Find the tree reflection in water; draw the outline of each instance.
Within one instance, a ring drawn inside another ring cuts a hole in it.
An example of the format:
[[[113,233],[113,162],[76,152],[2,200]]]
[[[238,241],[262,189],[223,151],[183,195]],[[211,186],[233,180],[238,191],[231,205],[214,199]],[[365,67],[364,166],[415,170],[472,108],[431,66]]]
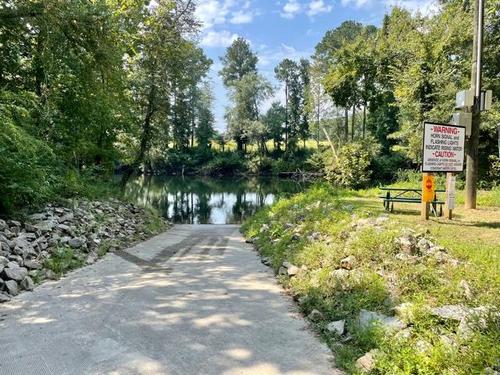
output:
[[[143,176],[129,182],[125,188],[125,197],[141,205],[159,210],[163,215],[174,223],[203,224],[235,224],[240,223],[247,217],[253,214],[259,208],[272,203],[278,198],[302,191],[307,185],[295,181],[275,178],[245,178],[231,177],[221,178],[166,176],[162,177],[152,176]]]

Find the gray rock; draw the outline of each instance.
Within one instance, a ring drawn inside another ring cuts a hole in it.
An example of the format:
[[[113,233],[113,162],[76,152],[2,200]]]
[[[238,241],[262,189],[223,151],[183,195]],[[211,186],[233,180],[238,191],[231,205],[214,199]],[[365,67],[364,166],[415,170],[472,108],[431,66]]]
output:
[[[22,257],[18,255],[13,254],[8,254],[10,255],[8,257],[9,261],[17,263],[18,266],[23,266],[24,262]]]
[[[365,354],[361,357],[357,359],[356,364],[356,368],[362,372],[367,373],[372,371],[375,367],[375,358],[379,351],[375,349]]]
[[[348,278],[350,274],[350,273],[348,270],[344,269],[337,269],[331,272],[331,276],[335,278],[336,279],[342,280]]]
[[[35,260],[25,260],[24,263],[24,267],[25,267],[32,270],[40,269],[41,267],[41,263]]]
[[[271,266],[271,264],[272,264],[270,259],[267,257],[262,257],[261,260],[263,264],[267,266]]]
[[[0,303],[2,303],[9,302],[11,298],[8,295],[1,292],[0,293]]]
[[[383,329],[391,331],[399,331],[406,328],[406,324],[396,317],[390,317],[383,314],[362,309],[360,312],[358,319],[358,323],[361,328],[368,328],[371,324],[376,323],[380,324]]]
[[[0,256],[0,265],[5,266],[7,265],[9,261],[6,257],[2,256]]]
[[[13,220],[9,220],[8,222],[10,226],[10,227],[14,227],[19,228],[21,227],[21,223],[19,221]]]
[[[356,263],[356,258],[353,256],[351,255],[341,260],[340,264],[343,269],[351,270],[355,267]]]
[[[417,246],[420,251],[420,252],[425,253],[429,251],[434,245],[428,240],[424,238],[422,238],[418,241]]]
[[[5,281],[5,288],[9,295],[10,294],[12,296],[17,296],[15,295],[19,294],[19,290],[17,282],[14,280],[7,280],[9,281]]]
[[[474,296],[471,288],[468,282],[464,280],[461,280],[459,284],[459,286],[462,290],[464,297],[468,300],[472,300]]]
[[[72,239],[68,241],[68,244],[71,248],[76,249],[80,248],[84,245],[85,241],[80,238],[72,238]]]
[[[282,266],[281,266],[278,271],[278,275],[283,275],[281,276],[287,275],[287,268]]]
[[[65,224],[59,224],[58,223],[57,228],[63,231],[64,232],[68,233],[72,233],[71,227]]]
[[[35,233],[37,232],[37,228],[33,225],[28,223],[25,223],[24,227],[25,227],[26,232],[31,233]]]
[[[4,220],[0,219],[0,231],[2,231],[8,228],[8,226],[6,222]]]
[[[0,242],[0,250],[6,252],[6,253],[10,251],[11,249],[8,243],[6,242]]]
[[[21,288],[28,291],[32,291],[34,289],[35,285],[32,279],[28,276],[26,276],[19,284]]]
[[[13,251],[14,254],[17,255],[18,255],[24,258],[28,255],[28,252],[27,247],[20,247],[16,246]]]
[[[59,243],[63,244],[67,244],[71,239],[72,238],[68,236],[64,236],[58,240],[61,242]]]
[[[44,233],[52,231],[55,228],[56,224],[54,221],[50,220],[46,220],[41,222],[40,222],[37,224],[35,226],[36,229]]]
[[[337,321],[331,322],[326,326],[327,330],[331,333],[336,334],[340,336],[344,334],[345,328],[345,320],[341,320]]]
[[[432,345],[428,342],[424,340],[418,340],[415,344],[415,348],[417,351],[418,352],[424,354],[428,352],[428,351],[432,349]]]
[[[416,239],[413,235],[406,235],[400,237],[396,239],[396,244],[398,245],[402,252],[407,253],[405,254],[413,255],[415,254],[417,250],[417,246]]]
[[[288,276],[294,276],[298,274],[300,270],[297,266],[291,265],[291,266],[287,268],[287,272]]]
[[[461,321],[467,317],[471,310],[467,308],[462,305],[447,305],[431,309],[431,314],[440,318],[444,320]]]
[[[413,332],[411,328],[406,328],[398,332],[394,335],[394,339],[397,341],[405,341],[409,339],[412,335],[412,331]]]
[[[324,318],[323,314],[319,311],[315,309],[314,310],[313,309],[309,315],[308,314],[308,319],[313,322],[318,322],[322,320],[324,320]]]
[[[27,277],[28,272],[26,268],[17,266],[12,268],[8,267],[4,268],[2,275],[7,279],[19,281],[23,280],[26,275]]]
[[[74,214],[72,213],[67,213],[59,219],[59,222],[62,223],[68,222],[74,220]]]
[[[36,213],[30,216],[30,218],[31,220],[36,221],[40,221],[45,219],[46,217],[46,213]]]

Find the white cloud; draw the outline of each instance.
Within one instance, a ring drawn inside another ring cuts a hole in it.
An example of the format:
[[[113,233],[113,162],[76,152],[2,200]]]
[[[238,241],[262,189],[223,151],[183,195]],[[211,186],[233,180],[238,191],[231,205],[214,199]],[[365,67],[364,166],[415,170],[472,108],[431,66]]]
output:
[[[278,48],[271,48],[266,46],[259,51],[259,66],[265,71],[274,72],[274,67],[282,60],[286,58],[298,61],[302,58],[307,58],[311,56],[312,51],[302,51],[295,48],[286,44],[282,43]]]
[[[308,11],[307,12],[308,16],[312,17],[319,14],[324,13],[328,13],[332,11],[332,5],[327,5],[324,0],[313,0],[309,3],[308,7]]]
[[[248,0],[199,0],[195,12],[196,17],[202,24],[202,30],[212,29],[216,25],[222,25],[228,22],[235,24],[242,24],[252,22],[253,18],[258,15],[258,11],[256,9],[252,9],[252,1]]]
[[[282,14],[281,15],[283,18],[292,19],[298,14],[302,11],[302,5],[296,0],[288,0],[286,4],[284,5]]]
[[[207,29],[212,27],[217,24],[221,24],[225,22],[228,11],[227,4],[221,2],[217,0],[206,0],[199,2],[196,8],[195,13],[196,18],[202,22],[202,28]]]
[[[370,5],[372,4],[372,0],[342,0],[341,2],[342,6],[346,7],[349,6],[353,6],[357,8],[361,8],[365,6]]]
[[[230,22],[233,24],[247,24],[252,22],[253,20],[254,14],[249,11],[245,11],[241,10],[243,11],[238,11],[233,13]]]
[[[220,31],[209,30],[202,37],[201,41],[201,45],[207,47],[226,47],[230,45],[239,36],[226,30]]]

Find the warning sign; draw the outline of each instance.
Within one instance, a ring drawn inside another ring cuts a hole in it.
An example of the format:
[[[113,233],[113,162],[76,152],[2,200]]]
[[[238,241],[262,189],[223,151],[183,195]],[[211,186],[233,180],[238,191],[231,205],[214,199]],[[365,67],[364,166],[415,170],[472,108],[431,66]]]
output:
[[[431,202],[434,200],[435,196],[435,180],[433,175],[425,174],[423,175],[422,188],[422,201],[425,202]]]
[[[425,122],[424,127],[423,156],[423,161],[422,172],[462,172],[464,167],[465,141],[466,127],[444,124]]]

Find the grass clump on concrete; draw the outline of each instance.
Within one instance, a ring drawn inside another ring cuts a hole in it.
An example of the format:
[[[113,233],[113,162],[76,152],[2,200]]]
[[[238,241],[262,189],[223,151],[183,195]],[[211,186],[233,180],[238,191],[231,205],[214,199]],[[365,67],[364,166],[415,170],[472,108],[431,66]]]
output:
[[[457,210],[456,220],[449,222],[439,217],[423,224],[413,206],[401,206],[402,210],[389,215],[383,211],[381,203],[363,193],[336,190],[327,186],[318,186],[262,210],[244,224],[243,229],[247,237],[256,245],[265,263],[273,267],[283,285],[298,302],[303,314],[308,316],[335,353],[337,363],[351,373],[402,374],[481,374],[500,370],[500,330],[499,297],[500,277],[498,269],[500,228],[492,224],[500,220],[500,209],[491,208],[470,214]],[[345,327],[340,332],[330,327],[341,321]],[[363,323],[363,316],[379,317]]]

